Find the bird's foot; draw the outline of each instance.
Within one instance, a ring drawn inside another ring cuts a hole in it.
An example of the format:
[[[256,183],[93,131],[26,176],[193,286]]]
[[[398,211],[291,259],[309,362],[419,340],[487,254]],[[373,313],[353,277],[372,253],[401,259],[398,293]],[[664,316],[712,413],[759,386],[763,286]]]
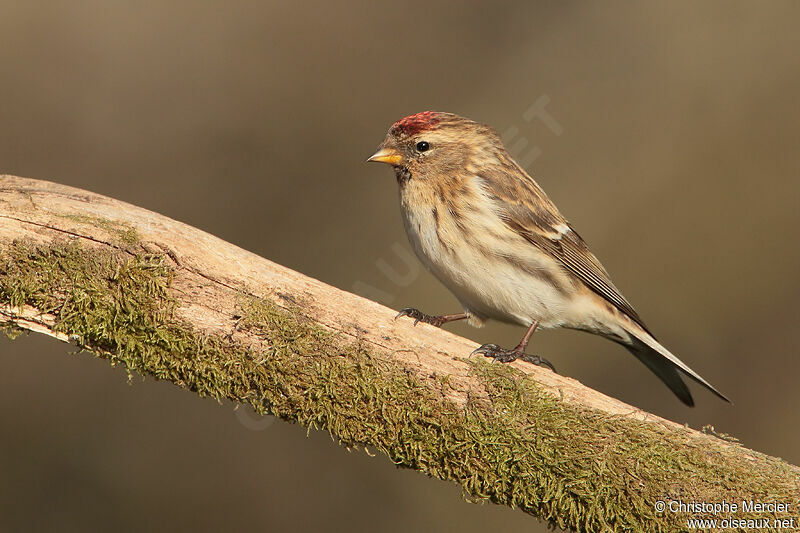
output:
[[[441,316],[428,315],[414,308],[404,308],[396,315],[395,319],[406,316],[414,319],[414,326],[419,322],[427,323],[438,327],[447,322],[448,317],[443,315]]]
[[[557,372],[553,365],[546,359],[536,355],[526,354],[523,350],[518,347],[510,350],[505,350],[495,344],[484,344],[472,352],[470,355],[480,354],[492,358],[493,362],[508,363],[518,359],[540,366],[545,366],[549,368],[555,373]]]

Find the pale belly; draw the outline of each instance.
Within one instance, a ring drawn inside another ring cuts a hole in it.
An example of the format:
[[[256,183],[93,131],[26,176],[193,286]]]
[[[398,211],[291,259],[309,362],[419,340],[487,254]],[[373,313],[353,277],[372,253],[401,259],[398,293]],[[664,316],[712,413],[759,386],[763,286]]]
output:
[[[481,218],[482,227],[476,223],[484,237],[481,244],[490,254],[481,251],[478,247],[467,244],[462,232],[444,216],[434,217],[432,208],[423,207],[415,209],[405,204],[402,209],[405,228],[413,249],[426,267],[455,295],[467,312],[475,318],[474,322],[479,323],[489,318],[527,326],[537,320],[541,327],[572,327],[585,321],[586,308],[566,277],[554,265],[553,259],[526,242],[521,242],[518,252],[524,260],[525,268],[506,259],[491,256],[495,253],[502,253],[503,242],[491,237],[493,231],[503,230],[499,227],[493,228],[485,216]],[[554,276],[559,283],[553,283]]]

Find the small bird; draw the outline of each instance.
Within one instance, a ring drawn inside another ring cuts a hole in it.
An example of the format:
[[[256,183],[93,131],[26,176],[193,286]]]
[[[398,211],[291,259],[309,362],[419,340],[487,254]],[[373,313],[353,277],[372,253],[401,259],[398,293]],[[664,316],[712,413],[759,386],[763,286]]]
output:
[[[514,349],[503,349],[495,344],[485,344],[475,351],[502,363],[520,359],[556,370],[547,359],[524,353],[535,329],[563,327],[594,333],[621,344],[658,376],[683,403],[693,407],[694,401],[679,372],[687,375],[727,402],[731,401],[657,341],[634,309],[614,285],[604,267],[531,176],[510,157],[494,129],[452,113],[426,111],[403,118],[393,124],[381,146],[367,161],[387,163],[393,167],[399,187],[403,222],[412,247],[423,264],[456,296],[463,308],[462,313],[433,316],[408,307],[397,314],[437,326],[464,319],[479,327],[489,318],[528,327],[520,343]]]

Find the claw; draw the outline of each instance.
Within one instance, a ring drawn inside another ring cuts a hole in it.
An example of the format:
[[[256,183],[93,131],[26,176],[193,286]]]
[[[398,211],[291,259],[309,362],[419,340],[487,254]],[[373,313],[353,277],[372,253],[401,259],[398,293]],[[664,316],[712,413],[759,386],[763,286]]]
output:
[[[494,344],[484,344],[471,352],[469,356],[470,357],[476,354],[482,354],[486,356],[491,357],[490,352],[501,351],[501,349],[498,345]]]
[[[404,308],[395,316],[395,320],[400,317],[407,316],[414,319],[413,325],[416,326],[418,322],[423,321],[427,318],[432,318],[425,314],[414,308]]]
[[[540,366],[546,366],[551,369],[554,373],[557,373],[553,365],[546,359],[536,355],[527,354],[519,349],[505,350],[494,344],[484,344],[472,352],[470,356],[477,354],[481,354],[492,359],[492,363],[498,362],[503,363],[508,363],[518,359]]]
[[[410,308],[404,308],[394,317],[394,321],[403,316],[407,316],[414,309]]]
[[[402,316],[407,316],[414,319],[413,325],[416,326],[420,321],[438,327],[452,319],[447,316],[435,316],[424,313],[414,308],[403,308],[394,319],[396,319]]]
[[[540,356],[527,354],[524,353],[519,356],[520,359],[538,366],[545,366],[549,368],[553,372],[557,374],[558,373],[553,364],[546,359]]]

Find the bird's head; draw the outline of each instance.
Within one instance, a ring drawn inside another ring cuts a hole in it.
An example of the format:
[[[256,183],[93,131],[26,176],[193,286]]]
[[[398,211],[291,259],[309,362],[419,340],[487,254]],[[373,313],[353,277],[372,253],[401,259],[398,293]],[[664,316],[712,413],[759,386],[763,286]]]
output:
[[[498,148],[502,151],[502,146],[495,132],[490,128],[463,117],[450,113],[426,111],[403,118],[392,125],[385,139],[377,151],[366,161],[386,163],[393,166],[400,181],[410,178],[434,179],[438,176],[445,176],[463,172],[471,167],[475,159],[492,156]]]

